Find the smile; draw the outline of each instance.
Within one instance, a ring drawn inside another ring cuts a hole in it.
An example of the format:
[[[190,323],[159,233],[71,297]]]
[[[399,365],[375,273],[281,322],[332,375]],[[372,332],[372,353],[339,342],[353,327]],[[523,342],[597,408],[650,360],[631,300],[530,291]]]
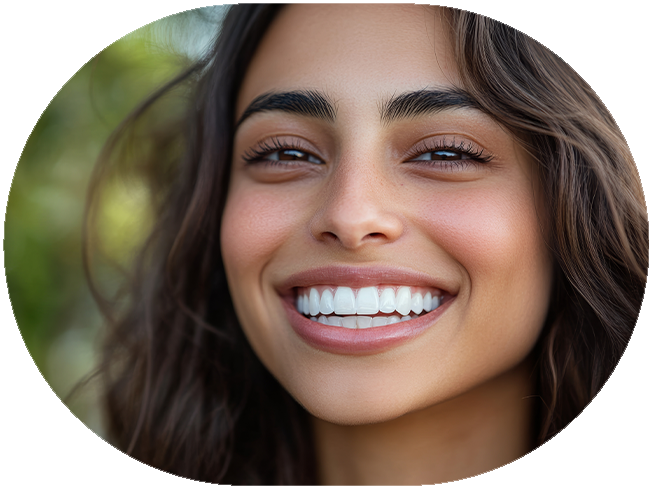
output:
[[[317,285],[310,287],[298,288],[295,302],[297,311],[315,322],[327,325],[352,329],[362,329],[385,326],[417,318],[436,309],[443,303],[443,292],[434,288],[399,286],[371,286],[359,288],[340,286]]]
[[[436,324],[455,302],[460,286],[449,278],[431,276],[415,270],[401,267],[332,265],[298,272],[277,284],[276,288],[292,329],[303,342],[316,349],[335,354],[358,355],[370,355],[400,346],[416,338]]]

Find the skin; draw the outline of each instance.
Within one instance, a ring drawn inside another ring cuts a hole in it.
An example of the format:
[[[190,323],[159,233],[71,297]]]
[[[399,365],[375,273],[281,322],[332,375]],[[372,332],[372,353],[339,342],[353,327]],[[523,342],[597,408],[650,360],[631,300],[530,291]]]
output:
[[[234,305],[248,340],[263,363],[298,402],[313,415],[321,483],[343,484],[432,483],[457,479],[487,471],[516,459],[531,450],[531,367],[527,358],[540,334],[548,307],[553,269],[538,218],[538,188],[533,184],[534,165],[512,136],[490,117],[474,109],[457,109],[386,123],[380,121],[379,104],[394,94],[427,88],[461,87],[439,10],[430,7],[402,5],[294,5],[284,9],[266,33],[248,69],[237,102],[237,120],[256,97],[269,91],[320,90],[336,102],[337,116],[334,122],[276,111],[253,114],[236,131],[230,186],[222,227],[222,252]],[[311,348],[292,330],[277,288],[291,273],[330,264],[400,266],[445,280],[456,297],[438,322],[411,341],[373,355],[339,355]],[[420,142],[452,141],[468,143],[493,158],[489,163],[447,167],[411,161]],[[274,137],[299,143],[325,165],[299,160],[286,167],[245,162],[243,155],[260,142]]]

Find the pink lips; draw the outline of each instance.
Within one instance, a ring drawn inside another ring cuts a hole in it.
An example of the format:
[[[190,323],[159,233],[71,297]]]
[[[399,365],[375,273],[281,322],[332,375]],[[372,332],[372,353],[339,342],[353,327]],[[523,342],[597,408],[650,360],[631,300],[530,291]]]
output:
[[[383,284],[392,284],[431,287],[447,291],[452,295],[458,294],[454,290],[455,286],[441,279],[436,279],[423,273],[408,269],[396,267],[391,268],[386,267],[327,266],[308,270],[291,275],[279,285],[278,290],[285,296],[293,287],[306,287],[318,284],[331,284],[355,288]]]
[[[449,307],[456,294],[451,290],[452,286],[426,275],[405,269],[397,268],[333,266],[304,271],[290,277],[281,284],[278,290],[283,297],[283,304],[291,326],[297,335],[308,344],[316,349],[336,354],[364,355],[385,351],[413,339],[434,324]],[[362,329],[351,329],[321,324],[306,318],[295,309],[292,287],[307,287],[316,284],[336,284],[340,286],[359,287],[381,284],[398,284],[431,287],[447,291],[443,304],[436,309],[415,319],[384,326]]]

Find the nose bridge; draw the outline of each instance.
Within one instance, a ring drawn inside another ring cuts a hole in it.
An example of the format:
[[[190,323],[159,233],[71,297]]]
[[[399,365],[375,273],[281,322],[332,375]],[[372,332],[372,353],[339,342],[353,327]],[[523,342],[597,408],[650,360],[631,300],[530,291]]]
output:
[[[402,221],[393,206],[393,201],[390,197],[387,180],[378,162],[358,156],[343,158],[338,164],[327,186],[324,201],[312,223],[311,232],[316,239],[328,242],[335,241],[348,249],[354,249],[369,243],[387,243],[396,240],[403,232]]]

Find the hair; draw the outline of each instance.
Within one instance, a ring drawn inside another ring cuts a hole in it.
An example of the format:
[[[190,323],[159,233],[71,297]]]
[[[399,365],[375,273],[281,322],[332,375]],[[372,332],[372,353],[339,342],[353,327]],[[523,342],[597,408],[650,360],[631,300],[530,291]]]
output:
[[[100,372],[109,442],[142,462],[178,475],[202,481],[239,484],[316,484],[316,462],[308,414],[267,371],[248,344],[232,305],[219,247],[219,236],[229,177],[234,127],[234,105],[243,77],[260,40],[282,5],[233,5],[225,16],[220,33],[208,54],[146,100],[116,129],[98,160],[89,189],[85,221],[84,267],[92,290],[107,321]],[[449,32],[464,88],[472,94],[484,111],[509,130],[538,164],[538,177],[549,215],[541,218],[556,269],[549,313],[534,352],[537,396],[541,403],[536,410],[536,447],[554,436],[581,412],[610,376],[631,337],[643,296],[648,265],[648,221],[636,167],[619,128],[594,92],[565,62],[531,38],[503,24],[469,12],[445,8],[443,27]],[[190,88],[192,95],[182,119],[167,121],[138,136],[138,169],[150,187],[154,219],[151,232],[137,256],[122,295],[110,300],[100,293],[92,278],[91,238],[101,190],[117,157],[124,158],[132,129],[165,95],[179,88]]]

